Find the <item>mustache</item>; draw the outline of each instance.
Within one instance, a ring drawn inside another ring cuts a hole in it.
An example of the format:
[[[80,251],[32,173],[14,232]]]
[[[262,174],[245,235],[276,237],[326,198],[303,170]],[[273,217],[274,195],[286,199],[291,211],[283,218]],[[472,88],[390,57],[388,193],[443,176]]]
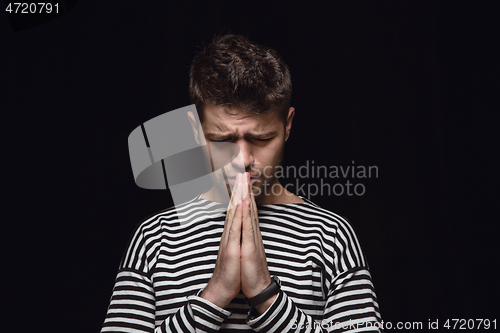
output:
[[[255,175],[250,174],[250,176],[251,180],[253,178],[258,178],[263,174],[253,174]],[[232,175],[228,175],[226,172],[226,178],[231,179],[235,179],[237,174]]]

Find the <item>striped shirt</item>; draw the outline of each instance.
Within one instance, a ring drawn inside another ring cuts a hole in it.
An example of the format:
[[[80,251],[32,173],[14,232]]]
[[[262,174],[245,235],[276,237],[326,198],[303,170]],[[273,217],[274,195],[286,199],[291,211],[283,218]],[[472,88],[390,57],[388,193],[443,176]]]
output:
[[[211,278],[215,266],[219,245],[225,222],[226,208],[218,203],[202,199],[198,197],[188,202],[160,212],[144,220],[137,228],[121,261],[106,318],[101,332],[333,332],[379,331],[381,319],[376,296],[367,263],[353,229],[346,219],[320,207],[302,197],[305,203],[258,205],[259,223],[270,274],[278,276],[281,282],[281,289],[272,305],[261,315],[252,314],[241,291],[225,310],[198,296]]]

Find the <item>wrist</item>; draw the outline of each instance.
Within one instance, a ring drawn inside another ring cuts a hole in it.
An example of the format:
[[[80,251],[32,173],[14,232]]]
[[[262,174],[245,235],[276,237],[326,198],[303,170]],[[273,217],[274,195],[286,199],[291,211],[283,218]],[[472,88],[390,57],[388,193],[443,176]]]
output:
[[[261,315],[273,304],[277,296],[277,294],[275,294],[262,303],[254,307],[257,312]]]
[[[243,293],[247,299],[250,299],[258,295],[268,287],[273,281],[270,275],[269,277],[268,275],[267,279],[260,280],[258,284],[253,285],[252,289],[248,289],[248,288],[242,290]]]
[[[247,299],[247,303],[251,306],[255,307],[255,308],[259,313],[263,313],[274,301],[276,297],[280,290],[281,284],[280,280],[277,276],[273,276],[269,285],[256,295]]]
[[[203,290],[200,295],[200,297],[210,302],[223,309],[225,309],[230,303],[232,299],[231,297],[226,297],[220,292],[216,290],[209,285],[206,286]]]

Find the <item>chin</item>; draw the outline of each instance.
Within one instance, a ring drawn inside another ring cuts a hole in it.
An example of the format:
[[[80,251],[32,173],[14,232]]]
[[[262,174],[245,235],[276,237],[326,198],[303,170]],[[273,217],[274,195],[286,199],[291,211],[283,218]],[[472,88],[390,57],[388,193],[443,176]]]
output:
[[[256,201],[259,197],[261,197],[262,192],[259,188],[253,187],[252,188],[252,192],[255,198]]]
[[[252,191],[255,197],[256,202],[258,199],[266,196],[266,184],[265,184],[260,180],[262,179],[258,179],[254,184],[252,188]]]

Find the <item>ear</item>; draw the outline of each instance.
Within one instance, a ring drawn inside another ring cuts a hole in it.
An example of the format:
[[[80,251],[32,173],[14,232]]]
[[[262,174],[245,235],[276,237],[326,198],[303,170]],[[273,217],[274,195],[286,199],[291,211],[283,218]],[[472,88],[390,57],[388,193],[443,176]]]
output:
[[[193,112],[189,111],[187,114],[188,119],[191,125],[194,135],[194,137],[197,143],[201,146],[202,144],[200,138],[199,124],[198,124],[196,119],[198,119],[194,116]]]
[[[292,121],[295,113],[295,109],[292,107],[289,108],[289,109],[287,118],[285,126],[285,142],[288,140],[290,133],[292,125]]]

